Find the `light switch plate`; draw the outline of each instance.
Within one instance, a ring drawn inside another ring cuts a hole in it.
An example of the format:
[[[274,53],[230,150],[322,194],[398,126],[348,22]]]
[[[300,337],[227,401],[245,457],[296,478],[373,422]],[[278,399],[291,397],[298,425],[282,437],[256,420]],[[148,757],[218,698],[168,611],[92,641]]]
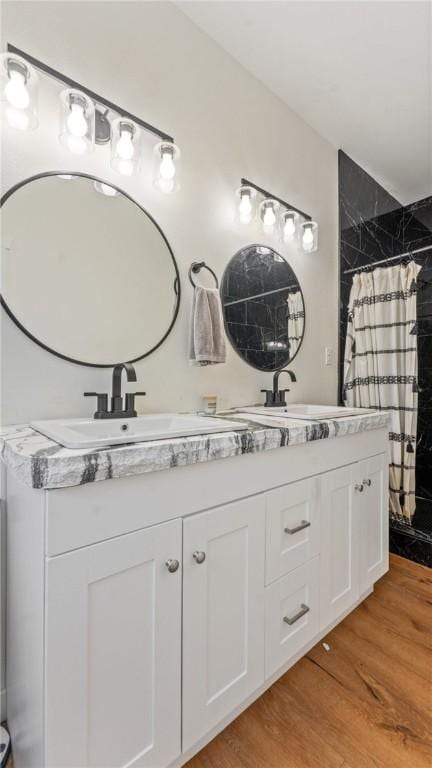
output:
[[[326,347],[325,350],[325,364],[326,366],[330,366],[334,364],[334,351],[332,347]]]

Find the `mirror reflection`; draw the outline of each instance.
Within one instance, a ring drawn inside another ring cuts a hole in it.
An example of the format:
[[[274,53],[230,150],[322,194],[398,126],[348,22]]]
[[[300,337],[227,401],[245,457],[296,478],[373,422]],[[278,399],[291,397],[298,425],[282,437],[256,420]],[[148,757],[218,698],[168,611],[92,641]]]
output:
[[[179,298],[178,270],[172,251],[162,231],[149,214],[123,192],[102,181],[84,175],[68,174],[45,174],[24,182],[6,195],[2,204],[2,303],[14,321],[35,341],[55,354],[86,365],[109,366],[121,361],[134,361],[149,354],[162,342],[172,328],[178,312]]]
[[[254,367],[264,371],[273,371],[285,366],[295,357],[303,340],[305,324],[305,308],[300,285],[293,270],[284,258],[271,248],[260,245],[250,245],[239,251],[230,261],[223,276],[221,292],[227,334],[234,348],[245,361]]]

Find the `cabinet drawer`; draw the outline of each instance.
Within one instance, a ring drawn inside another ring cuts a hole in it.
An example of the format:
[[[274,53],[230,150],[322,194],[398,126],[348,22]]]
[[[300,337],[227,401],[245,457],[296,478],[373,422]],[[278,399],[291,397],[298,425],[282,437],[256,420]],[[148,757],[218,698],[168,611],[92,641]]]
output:
[[[266,677],[269,677],[305,646],[319,632],[319,559],[318,556],[265,589],[265,617],[266,621],[265,636]]]
[[[269,492],[266,496],[266,584],[270,583],[303,564],[318,554],[320,549],[320,537],[318,507],[317,478],[309,478],[282,487]]]

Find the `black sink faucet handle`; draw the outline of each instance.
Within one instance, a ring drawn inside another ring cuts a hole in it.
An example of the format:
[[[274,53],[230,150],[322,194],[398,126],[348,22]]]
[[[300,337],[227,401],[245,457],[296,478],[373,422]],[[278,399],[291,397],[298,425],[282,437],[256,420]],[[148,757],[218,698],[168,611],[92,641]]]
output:
[[[281,406],[285,406],[287,405],[285,397],[285,393],[290,391],[289,387],[278,391],[277,395],[279,399],[279,405]]]
[[[265,405],[266,407],[270,407],[274,405],[274,401],[273,392],[272,390],[263,389],[259,390],[266,395],[266,400]]]
[[[128,414],[135,416],[137,415],[135,408],[135,396],[145,396],[147,392],[136,392],[134,393],[126,393],[125,405],[125,409]]]
[[[85,397],[97,397],[97,408],[95,415],[95,418],[99,417],[96,414],[102,414],[107,413],[108,409],[108,393],[86,392],[84,394]]]

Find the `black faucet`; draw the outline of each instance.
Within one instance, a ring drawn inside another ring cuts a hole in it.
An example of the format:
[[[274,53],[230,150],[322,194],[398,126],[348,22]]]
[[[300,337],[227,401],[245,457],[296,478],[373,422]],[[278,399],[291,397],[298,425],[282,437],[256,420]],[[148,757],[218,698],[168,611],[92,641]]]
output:
[[[279,377],[283,372],[289,375],[292,382],[296,382],[296,376],[290,369],[280,369],[275,372],[273,378],[273,390],[260,390],[266,394],[265,407],[282,407],[286,406],[285,393],[291,391],[288,389],[279,390]]]
[[[94,415],[95,419],[129,418],[138,416],[135,407],[135,396],[146,396],[145,392],[126,393],[125,398],[125,407],[123,407],[123,400],[121,388],[122,373],[125,369],[128,382],[136,382],[137,378],[134,366],[130,363],[121,363],[114,366],[113,370],[112,385],[111,407],[108,411],[108,393],[85,392],[84,397],[93,396],[97,397],[97,409]]]

